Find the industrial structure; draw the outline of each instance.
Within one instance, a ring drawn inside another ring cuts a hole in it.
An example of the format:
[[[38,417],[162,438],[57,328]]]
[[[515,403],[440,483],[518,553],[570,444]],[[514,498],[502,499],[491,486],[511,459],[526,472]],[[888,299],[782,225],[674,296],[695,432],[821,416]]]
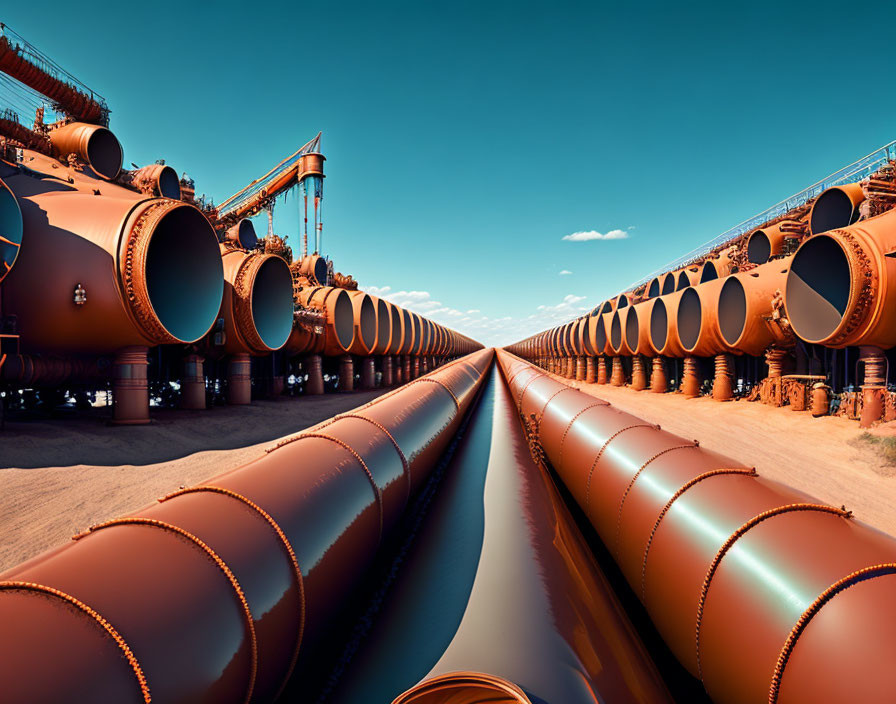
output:
[[[113,424],[146,425],[153,408],[167,404],[201,412],[215,402],[245,407],[253,398],[380,388],[383,392],[363,405],[279,439],[240,466],[167,492],[151,504],[77,531],[70,541],[0,573],[0,700],[15,702],[226,703],[517,704],[798,704],[828,701],[891,702],[896,684],[896,539],[858,521],[850,511],[759,475],[747,456],[736,460],[675,435],[568,383],[626,386],[637,392],[748,399],[823,415],[835,412],[871,425],[896,418],[896,393],[888,388],[888,360],[896,343],[896,286],[888,287],[896,243],[896,142],[757,216],[596,307],[590,314],[496,351],[362,289],[322,254],[324,161],[320,134],[217,206],[163,161],[126,171],[106,101],[5,26],[0,27],[0,96],[10,103],[0,115],[0,379],[9,410],[111,398]],[[302,238],[297,258],[273,222],[276,202],[294,189],[300,193]],[[249,218],[267,212],[269,230],[259,238]]]

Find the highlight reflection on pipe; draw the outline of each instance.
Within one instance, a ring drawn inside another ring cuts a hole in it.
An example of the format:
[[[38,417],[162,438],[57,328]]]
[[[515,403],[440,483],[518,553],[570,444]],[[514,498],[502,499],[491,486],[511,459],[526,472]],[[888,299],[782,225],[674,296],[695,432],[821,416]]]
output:
[[[354,702],[464,702],[495,701],[575,704],[579,702],[668,702],[670,697],[547,475],[533,462],[505,382],[496,371],[491,376],[460,447],[448,467],[442,487],[362,649],[331,701],[335,704]]]

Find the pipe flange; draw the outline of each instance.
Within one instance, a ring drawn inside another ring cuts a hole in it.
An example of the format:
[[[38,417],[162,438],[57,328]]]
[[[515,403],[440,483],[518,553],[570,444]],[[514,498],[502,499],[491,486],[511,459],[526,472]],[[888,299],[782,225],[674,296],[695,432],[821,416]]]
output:
[[[154,344],[170,344],[179,342],[160,322],[152,306],[145,276],[135,276],[135,272],[145,272],[152,233],[163,217],[173,208],[180,204],[176,201],[165,199],[152,202],[141,212],[127,234],[124,259],[121,271],[122,283],[131,314],[141,333]]]
[[[825,343],[829,346],[837,346],[849,339],[858,328],[866,322],[871,312],[872,303],[876,298],[879,286],[879,278],[867,253],[855,236],[847,230],[836,230],[836,234],[846,245],[853,261],[858,265],[858,274],[853,279],[859,278],[859,290],[855,298],[857,302],[845,324],[838,333]]]
[[[265,353],[271,351],[270,347],[264,343],[255,326],[252,305],[252,299],[253,285],[260,268],[271,255],[254,252],[247,255],[238,270],[233,285],[233,295],[232,304],[234,319],[240,335],[253,353]]]

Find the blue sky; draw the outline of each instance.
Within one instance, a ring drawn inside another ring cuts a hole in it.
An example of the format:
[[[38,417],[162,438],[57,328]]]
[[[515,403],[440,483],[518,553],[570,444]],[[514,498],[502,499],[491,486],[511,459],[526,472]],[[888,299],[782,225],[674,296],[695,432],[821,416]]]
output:
[[[36,9],[29,3],[6,4],[0,18],[109,100],[113,128],[125,147],[125,162],[142,164],[161,158],[195,178],[198,190],[220,202],[322,130],[327,166],[324,212],[324,252],[362,284],[490,344],[508,343],[573,316],[709,238],[896,137],[896,94],[887,81],[896,4],[873,1],[853,6],[830,2],[664,3],[392,2],[122,4],[106,0],[78,3],[49,0]],[[298,245],[297,199],[288,200],[275,210],[277,230]],[[611,239],[564,240],[570,233],[618,233]]]

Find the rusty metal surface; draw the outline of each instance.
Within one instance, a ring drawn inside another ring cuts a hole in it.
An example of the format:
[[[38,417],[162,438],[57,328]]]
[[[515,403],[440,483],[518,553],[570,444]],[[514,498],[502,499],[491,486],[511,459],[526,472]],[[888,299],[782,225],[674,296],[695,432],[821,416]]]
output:
[[[533,462],[505,382],[495,370],[447,472],[445,481],[398,578],[352,667],[332,701],[336,704],[352,702],[463,702],[506,701],[574,704],[594,701],[651,703],[670,701],[665,687],[547,475]]]
[[[120,173],[123,157],[123,152],[120,144],[115,136],[108,128],[98,125],[79,122],[73,122],[49,131],[49,137],[53,150],[60,158],[64,159],[73,154],[90,167],[96,175],[105,180],[112,180]]]
[[[511,395],[527,425],[533,446],[549,460],[597,530],[670,649],[688,670],[698,677],[718,704],[746,704],[752,702],[862,701],[882,704],[891,700],[892,669],[885,665],[892,656],[896,640],[884,630],[892,626],[892,600],[888,593],[896,573],[896,541],[853,519],[847,510],[824,505],[794,489],[756,476],[752,469],[607,406],[595,404],[596,399],[547,376],[529,364],[500,350],[497,357],[507,376]],[[885,654],[870,650],[868,644],[887,649]],[[860,590],[876,601],[859,600]]]

